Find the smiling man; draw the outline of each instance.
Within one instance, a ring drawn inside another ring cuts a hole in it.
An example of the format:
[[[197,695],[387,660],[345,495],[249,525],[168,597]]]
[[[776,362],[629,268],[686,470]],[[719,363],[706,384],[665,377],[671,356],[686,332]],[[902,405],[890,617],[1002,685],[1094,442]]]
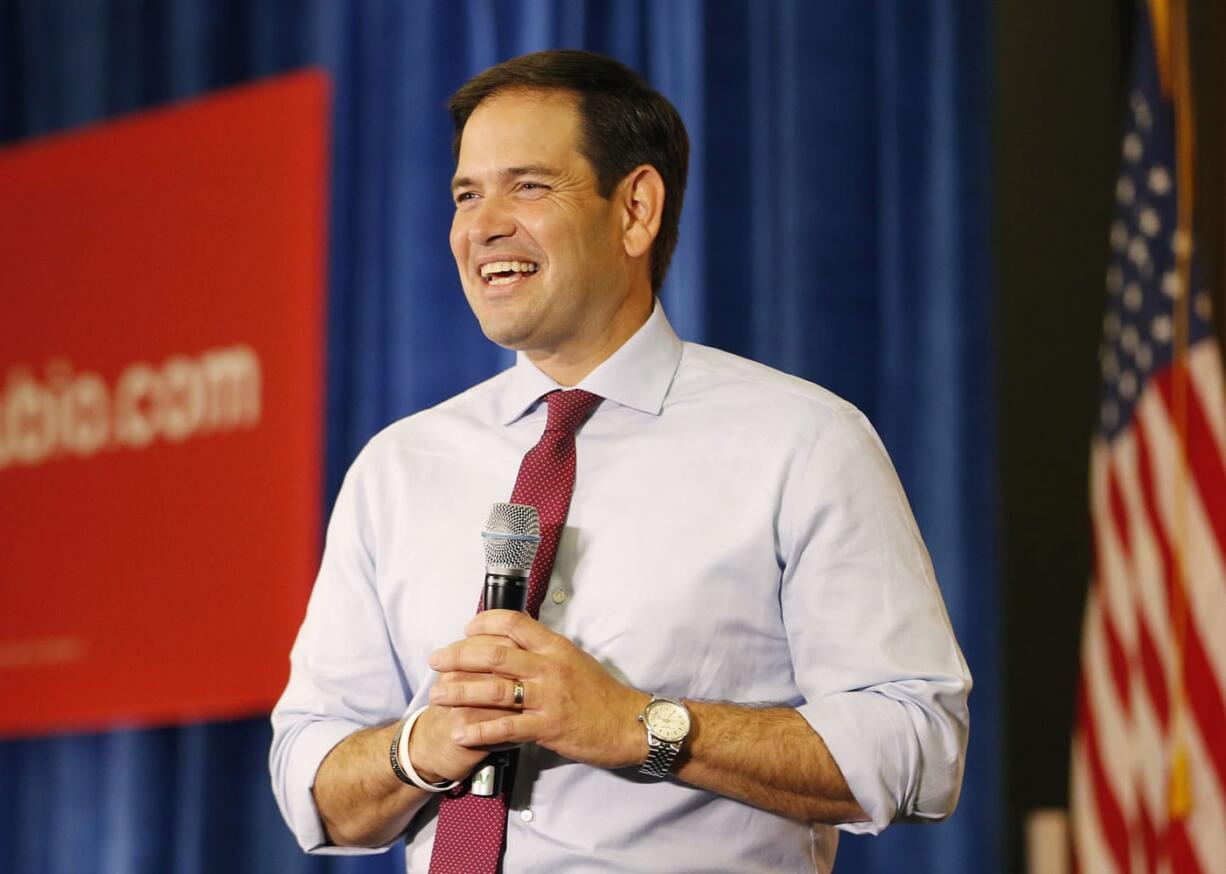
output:
[[[323,853],[380,851],[405,838],[408,871],[539,872],[829,871],[839,830],[875,834],[895,820],[942,820],[957,803],[966,743],[969,675],[952,633],[927,554],[891,466],[871,427],[852,406],[814,385],[675,336],[656,297],[677,239],[689,144],[677,111],[626,67],[594,54],[556,50],[514,59],[476,76],[452,97],[457,159],[451,246],[468,302],[489,339],[519,353],[515,367],[438,406],[400,421],[373,439],[352,466],[333,513],[319,577],[292,656],[292,678],[273,716],[272,777],[279,805],[305,850]],[[473,540],[492,501],[538,504],[544,525],[526,614],[493,609],[473,617],[482,558]],[[492,749],[516,748],[501,795],[468,781]]]

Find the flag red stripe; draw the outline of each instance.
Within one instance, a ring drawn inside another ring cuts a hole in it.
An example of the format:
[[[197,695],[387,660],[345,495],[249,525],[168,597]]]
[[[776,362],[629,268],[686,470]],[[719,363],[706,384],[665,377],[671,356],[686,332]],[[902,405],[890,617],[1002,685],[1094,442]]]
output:
[[[1171,874],[1200,874],[1201,868],[1189,838],[1184,821],[1176,820],[1170,824],[1168,831],[1168,845]]]
[[[1136,790],[1138,817],[1145,863],[1144,871],[1149,872],[1155,872],[1157,868],[1158,850],[1158,838],[1155,826],[1147,808],[1143,801],[1144,795],[1142,788],[1138,783]]]
[[[1138,416],[1134,421],[1134,437],[1136,448],[1137,477],[1141,491],[1143,508],[1161,559],[1163,590],[1168,599],[1164,607],[1168,609],[1170,587],[1174,572],[1173,556],[1158,515],[1154,486],[1152,459],[1143,421]],[[1165,734],[1169,717],[1169,701],[1165,671],[1147,624],[1142,623],[1139,637],[1141,662],[1146,685]]]
[[[1204,412],[1196,386],[1189,375],[1187,405],[1187,441],[1188,463],[1191,473],[1190,480],[1200,492],[1202,506],[1216,540],[1219,553],[1226,553],[1226,464],[1218,453],[1215,439]],[[1168,368],[1156,377],[1161,395],[1168,410],[1173,410],[1173,368]]]
[[[1098,592],[1099,608],[1103,624],[1111,677],[1117,695],[1121,702],[1122,709],[1127,710],[1131,701],[1128,665],[1128,659],[1117,628],[1109,609],[1105,591],[1108,584],[1106,570],[1107,563],[1103,559],[1101,538],[1092,530],[1097,567],[1094,582]],[[1114,471],[1108,462],[1109,471],[1108,476],[1109,490],[1119,494],[1119,490]],[[1126,532],[1119,530],[1119,519],[1113,511],[1116,523],[1116,540],[1124,540],[1127,536]],[[1129,572],[1126,568],[1124,574]]]
[[[1114,623],[1104,605],[1102,609],[1104,630],[1115,693],[1119,699],[1121,709],[1127,711],[1131,703],[1131,692],[1128,671],[1128,659]]]
[[[1189,622],[1184,651],[1184,679],[1188,703],[1200,728],[1202,740],[1214,768],[1219,785],[1226,789],[1226,706],[1223,702],[1220,687],[1200,638]]]
[[[1098,817],[1107,846],[1115,860],[1118,871],[1122,874],[1128,872],[1129,842],[1127,826],[1118,800],[1112,792],[1100,754],[1094,714],[1089,704],[1086,681],[1084,674],[1078,690],[1078,720],[1083,734],[1085,755],[1089,768]]]
[[[1163,568],[1164,590],[1169,598],[1170,584],[1174,576],[1174,557],[1159,512],[1154,480],[1154,469],[1145,424],[1139,417],[1134,423],[1134,436],[1137,449],[1137,471],[1146,517],[1158,548]],[[1169,601],[1165,606],[1169,609]]]
[[[1168,730],[1169,706],[1164,670],[1150,631],[1145,620],[1138,610],[1138,652],[1144,682],[1164,736]]]
[[[1218,553],[1226,553],[1226,464],[1220,456],[1195,383],[1191,383],[1188,408],[1189,418],[1188,449],[1192,480],[1197,486],[1201,495],[1201,502],[1216,537]]]

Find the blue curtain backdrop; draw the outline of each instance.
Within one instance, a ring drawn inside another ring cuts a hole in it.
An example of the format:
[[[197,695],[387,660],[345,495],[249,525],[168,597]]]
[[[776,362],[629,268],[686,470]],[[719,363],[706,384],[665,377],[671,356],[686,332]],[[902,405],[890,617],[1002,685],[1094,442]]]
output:
[[[733,350],[827,385],[862,407],[877,425],[905,484],[932,553],[952,619],[976,677],[968,769],[960,809],[945,826],[896,826],[878,839],[842,839],[839,873],[896,870],[950,874],[1000,870],[1001,809],[998,628],[988,243],[989,7],[976,1],[790,2],[418,0],[414,2],[284,2],[280,0],[0,0],[0,139],[12,142],[307,65],[326,67],[334,78],[326,480],[321,490],[329,508],[344,470],[364,441],[386,423],[451,395],[508,364],[508,356],[483,340],[463,300],[446,245],[451,165],[445,96],[471,74],[506,57],[551,46],[583,47],[614,55],[640,70],[678,105],[695,147],[680,245],[663,298],[681,336]],[[341,861],[303,858],[276,814],[266,778],[267,723],[252,721],[0,742],[0,872],[389,872],[403,870],[401,853]]]

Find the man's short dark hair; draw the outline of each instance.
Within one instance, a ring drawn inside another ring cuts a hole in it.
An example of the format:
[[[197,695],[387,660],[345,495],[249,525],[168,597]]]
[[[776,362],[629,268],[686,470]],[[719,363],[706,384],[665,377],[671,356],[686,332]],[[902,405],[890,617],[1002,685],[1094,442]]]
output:
[[[452,154],[458,159],[462,135],[469,116],[483,100],[500,92],[542,90],[571,92],[577,96],[581,126],[579,150],[594,168],[600,196],[609,198],[617,184],[635,167],[646,164],[655,167],[664,182],[665,196],[660,228],[650,253],[651,287],[658,293],[676,245],[688,166],[689,141],[682,119],[673,105],[626,65],[599,54],[574,50],[548,50],[517,57],[490,68],[472,78],[453,94],[448,104],[455,126]]]

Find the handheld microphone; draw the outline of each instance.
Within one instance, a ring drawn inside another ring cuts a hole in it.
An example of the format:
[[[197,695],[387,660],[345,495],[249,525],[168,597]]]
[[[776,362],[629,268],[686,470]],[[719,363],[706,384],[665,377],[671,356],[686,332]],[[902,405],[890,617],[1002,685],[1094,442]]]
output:
[[[508,503],[493,503],[482,533],[486,570],[483,609],[507,609],[521,611],[525,609],[529,572],[541,540],[538,510],[534,506]]]
[[[529,586],[529,572],[541,541],[538,510],[533,506],[499,502],[492,505],[482,534],[486,566],[483,609],[497,609],[524,610]],[[508,751],[492,753],[470,779],[470,791],[473,795],[487,797],[500,794],[509,762]]]

